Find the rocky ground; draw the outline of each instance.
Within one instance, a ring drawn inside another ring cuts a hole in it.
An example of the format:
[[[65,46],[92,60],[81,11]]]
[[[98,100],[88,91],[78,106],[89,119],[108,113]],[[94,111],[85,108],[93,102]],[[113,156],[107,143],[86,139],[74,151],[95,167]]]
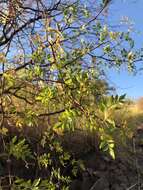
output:
[[[142,131],[139,131],[133,139],[129,142],[128,146],[118,148],[118,150],[116,150],[116,159],[114,160],[105,155],[97,153],[96,151],[90,151],[84,155],[80,156],[82,159],[85,165],[86,170],[76,179],[73,180],[71,184],[70,190],[142,190],[143,188],[143,135]]]

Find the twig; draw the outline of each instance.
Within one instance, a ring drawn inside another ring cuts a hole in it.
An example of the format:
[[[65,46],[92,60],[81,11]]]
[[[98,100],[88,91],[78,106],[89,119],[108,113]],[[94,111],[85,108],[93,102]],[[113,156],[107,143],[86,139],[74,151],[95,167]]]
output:
[[[101,181],[102,178],[99,178],[93,185],[90,189],[90,190],[94,190],[98,182]]]
[[[126,190],[130,190],[137,185],[139,185],[137,183],[133,185],[126,189]]]

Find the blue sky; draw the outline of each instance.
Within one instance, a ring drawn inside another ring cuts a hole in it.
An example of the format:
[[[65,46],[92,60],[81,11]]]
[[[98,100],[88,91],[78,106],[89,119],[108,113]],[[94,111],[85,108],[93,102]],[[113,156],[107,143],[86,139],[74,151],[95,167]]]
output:
[[[123,17],[127,16],[131,21],[131,22],[135,24],[133,26],[135,33],[133,36],[135,41],[136,48],[143,47],[143,0],[113,0],[113,2],[111,6],[110,5],[109,13],[110,19],[115,22],[114,23],[118,24],[122,17]],[[111,70],[107,72],[107,77],[111,83],[111,85],[115,86],[117,90],[117,93],[122,94],[126,93],[128,97],[135,99],[139,98],[139,97],[143,96],[143,72],[138,73],[136,76],[134,76],[130,74],[124,69],[123,68],[120,72],[114,71],[116,70]]]

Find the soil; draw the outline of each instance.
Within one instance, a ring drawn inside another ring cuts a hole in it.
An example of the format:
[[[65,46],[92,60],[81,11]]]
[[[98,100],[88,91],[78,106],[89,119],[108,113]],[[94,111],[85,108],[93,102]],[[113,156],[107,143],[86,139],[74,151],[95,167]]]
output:
[[[107,155],[97,152],[97,150],[94,151],[92,150],[84,154],[79,156],[82,160],[84,164],[86,169],[82,173],[80,177],[81,178],[74,179],[71,184],[70,189],[71,190],[143,190],[143,130],[141,131],[140,131],[129,141],[127,146],[122,146],[116,150],[116,159],[114,160]],[[80,144],[77,145],[80,147]]]

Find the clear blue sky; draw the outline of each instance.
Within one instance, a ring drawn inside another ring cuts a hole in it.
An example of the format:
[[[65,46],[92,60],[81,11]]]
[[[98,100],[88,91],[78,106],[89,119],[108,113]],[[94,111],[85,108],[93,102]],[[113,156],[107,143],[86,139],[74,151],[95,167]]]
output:
[[[118,24],[122,17],[125,16],[129,17],[129,18],[134,24],[133,26],[135,31],[134,38],[136,45],[137,48],[142,47],[143,47],[143,0],[113,0],[113,2],[110,8],[109,13],[110,19],[116,24]],[[114,70],[107,72],[107,78],[110,80],[111,84],[115,86],[117,90],[117,93],[122,94],[126,93],[128,97],[130,97],[134,99],[136,99],[142,96],[143,96],[143,72],[141,73],[139,73],[135,76],[134,76],[130,74],[126,71],[125,70],[121,70],[120,73]],[[143,67],[143,62],[142,65]]]

